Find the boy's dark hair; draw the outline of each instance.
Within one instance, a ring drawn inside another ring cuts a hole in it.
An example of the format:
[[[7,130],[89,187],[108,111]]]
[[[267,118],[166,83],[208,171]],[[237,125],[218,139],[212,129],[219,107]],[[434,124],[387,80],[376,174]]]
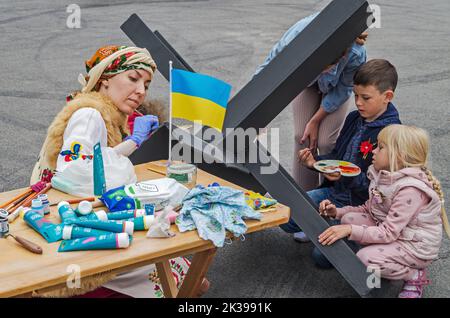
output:
[[[396,69],[389,61],[382,59],[372,59],[366,63],[361,66],[357,71],[354,76],[354,85],[360,85],[364,86],[373,85],[382,93],[390,89],[395,92],[398,80],[398,75]]]

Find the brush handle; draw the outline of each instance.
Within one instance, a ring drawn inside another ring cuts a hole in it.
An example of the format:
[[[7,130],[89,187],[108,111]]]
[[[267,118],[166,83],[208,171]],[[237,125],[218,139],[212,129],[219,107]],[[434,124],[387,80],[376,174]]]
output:
[[[82,201],[86,201],[93,202],[97,199],[94,197],[88,197],[86,198],[82,198],[67,200],[65,201],[68,202],[70,204],[76,204],[81,202]],[[52,206],[56,205],[60,202],[53,202],[49,205]]]
[[[27,198],[22,204],[22,206],[27,207],[29,207],[31,204],[32,200],[36,198],[39,194],[43,194],[47,192],[51,189],[52,186],[51,183],[48,183],[45,187],[45,188],[40,191],[36,193],[35,193]]]
[[[27,189],[26,191],[16,196],[10,200],[0,205],[0,208],[4,208],[8,206],[12,203],[15,203],[20,200],[24,197],[27,196],[33,192],[33,190],[31,189]]]
[[[42,254],[43,252],[42,248],[38,245],[26,239],[19,236],[14,236],[10,234],[8,235],[14,238],[14,239],[26,249],[33,253],[38,254]]]

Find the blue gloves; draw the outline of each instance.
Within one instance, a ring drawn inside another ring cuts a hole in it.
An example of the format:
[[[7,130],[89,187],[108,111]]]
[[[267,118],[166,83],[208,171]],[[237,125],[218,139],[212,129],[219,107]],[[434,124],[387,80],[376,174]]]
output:
[[[156,130],[159,126],[158,117],[153,115],[144,115],[146,116],[136,117],[134,122],[134,126],[132,135],[124,139],[126,140],[131,139],[136,143],[139,148],[143,142],[149,139],[151,133]]]

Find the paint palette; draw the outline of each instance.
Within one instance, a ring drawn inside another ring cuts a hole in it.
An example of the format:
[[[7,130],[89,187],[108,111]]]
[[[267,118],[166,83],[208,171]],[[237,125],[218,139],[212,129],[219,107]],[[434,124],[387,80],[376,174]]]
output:
[[[357,176],[361,173],[361,169],[356,165],[350,162],[338,160],[321,160],[314,163],[314,168],[320,172],[325,173],[329,173],[340,172],[342,176],[351,177]]]

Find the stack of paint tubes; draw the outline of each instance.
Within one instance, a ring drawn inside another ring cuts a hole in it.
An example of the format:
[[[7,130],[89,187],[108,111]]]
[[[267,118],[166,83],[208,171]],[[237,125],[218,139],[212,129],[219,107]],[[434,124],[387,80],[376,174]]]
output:
[[[131,245],[133,232],[141,230],[148,230],[154,219],[154,205],[150,204],[145,205],[145,209],[127,210],[107,213],[102,210],[94,212],[91,203],[87,201],[81,201],[77,209],[73,210],[68,202],[63,201],[58,204],[58,212],[62,220],[62,224],[54,224],[40,214],[32,210],[25,213],[23,218],[28,224],[45,238],[49,243],[63,240],[60,245],[58,251],[61,252],[81,250],[114,249],[126,248]]]

